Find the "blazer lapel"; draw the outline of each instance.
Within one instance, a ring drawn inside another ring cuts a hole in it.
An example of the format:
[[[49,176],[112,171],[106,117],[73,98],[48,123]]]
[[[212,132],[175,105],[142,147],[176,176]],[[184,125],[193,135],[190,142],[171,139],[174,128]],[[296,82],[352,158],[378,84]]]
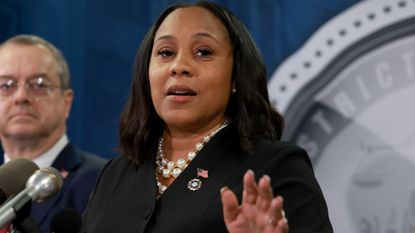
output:
[[[71,179],[75,178],[70,173],[79,166],[82,162],[82,157],[77,153],[75,148],[69,143],[60,153],[53,163],[52,167],[56,168],[61,174],[64,180],[63,185],[60,191],[56,194],[44,202],[40,203],[33,203],[31,212],[33,217],[37,223],[41,224],[46,218],[48,214],[51,214],[51,210],[53,206],[57,204],[58,200],[63,196],[67,187],[66,183],[70,183]]]
[[[108,177],[101,177],[105,182],[97,187],[96,196],[92,199],[88,208],[94,209],[94,216],[86,216],[89,218],[89,224],[95,228],[93,232],[138,232],[144,232],[156,204],[155,160],[153,159],[138,166],[128,161],[126,166],[119,165]],[[94,205],[94,200],[99,200],[99,206]]]

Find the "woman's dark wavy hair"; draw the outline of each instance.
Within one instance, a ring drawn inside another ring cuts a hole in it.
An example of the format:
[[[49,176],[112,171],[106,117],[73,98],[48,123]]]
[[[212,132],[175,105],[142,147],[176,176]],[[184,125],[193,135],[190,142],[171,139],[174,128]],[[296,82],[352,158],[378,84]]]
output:
[[[196,6],[201,7],[209,11],[219,19],[227,29],[233,49],[234,62],[232,76],[237,92],[231,95],[227,108],[226,113],[232,122],[232,126],[235,130],[239,138],[240,148],[246,154],[252,154],[252,144],[259,138],[265,137],[275,140],[280,139],[283,128],[283,118],[270,104],[267,87],[266,69],[261,56],[250,34],[242,22],[226,9],[212,2],[201,1],[193,4],[177,4],[166,9],[158,18],[143,40],[137,53],[135,64],[134,77],[130,97],[121,115],[120,126],[120,153],[135,162],[140,163],[151,156],[150,153],[156,144],[163,131],[164,123],[155,110],[151,97],[148,72],[155,34],[161,24],[168,15],[177,9],[187,7]]]

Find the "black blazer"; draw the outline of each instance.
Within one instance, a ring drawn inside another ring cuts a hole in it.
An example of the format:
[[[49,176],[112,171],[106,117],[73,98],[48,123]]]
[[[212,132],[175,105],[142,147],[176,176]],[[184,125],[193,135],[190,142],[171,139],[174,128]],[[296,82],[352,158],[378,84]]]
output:
[[[107,161],[100,157],[81,151],[69,143],[60,153],[51,166],[59,171],[65,176],[62,188],[59,193],[53,196],[43,203],[33,203],[31,211],[32,217],[39,226],[41,231],[45,233],[50,231],[50,222],[56,213],[67,207],[76,209],[81,214],[85,209],[90,195],[95,185],[100,169],[102,169]]]
[[[236,192],[240,201],[242,192],[242,179],[246,169],[252,169],[258,178],[265,174],[271,176],[274,193],[282,195],[285,201],[284,207],[290,227],[290,232],[316,232],[321,233],[332,232],[325,201],[314,175],[309,158],[305,151],[293,145],[265,140],[258,142],[255,146],[254,155],[244,157],[237,149],[236,139],[233,135],[231,127],[227,127],[218,133],[202,150],[160,198],[156,200],[155,160],[156,150],[148,152],[154,157],[141,165],[136,165],[124,157],[118,157],[109,162],[100,175],[95,191],[84,214],[84,226],[82,232],[95,233],[111,233],[115,232],[130,233],[150,232],[155,233],[167,233],[171,232],[180,233],[202,232],[211,233],[227,232],[223,219],[222,207],[220,197],[220,188],[227,186]],[[202,182],[202,187],[196,191],[188,190],[188,182],[192,179],[197,177],[197,168],[208,170],[209,178],[199,178]]]

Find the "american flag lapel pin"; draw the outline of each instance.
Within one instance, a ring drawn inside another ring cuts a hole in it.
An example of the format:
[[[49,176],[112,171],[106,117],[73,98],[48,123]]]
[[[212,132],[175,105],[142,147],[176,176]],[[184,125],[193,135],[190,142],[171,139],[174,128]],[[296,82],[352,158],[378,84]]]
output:
[[[202,168],[197,168],[197,176],[200,177],[205,178],[205,179],[209,178],[208,174],[208,170],[200,169]]]
[[[61,169],[60,171],[60,175],[65,179],[69,174],[69,172],[65,169]]]

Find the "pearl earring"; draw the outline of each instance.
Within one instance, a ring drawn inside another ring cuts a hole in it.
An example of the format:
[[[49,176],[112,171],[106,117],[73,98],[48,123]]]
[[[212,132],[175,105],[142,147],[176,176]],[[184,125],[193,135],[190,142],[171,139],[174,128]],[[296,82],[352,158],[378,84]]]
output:
[[[236,88],[233,88],[232,91],[232,93],[236,93],[237,89],[236,91]]]

